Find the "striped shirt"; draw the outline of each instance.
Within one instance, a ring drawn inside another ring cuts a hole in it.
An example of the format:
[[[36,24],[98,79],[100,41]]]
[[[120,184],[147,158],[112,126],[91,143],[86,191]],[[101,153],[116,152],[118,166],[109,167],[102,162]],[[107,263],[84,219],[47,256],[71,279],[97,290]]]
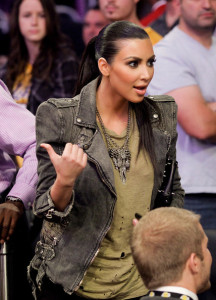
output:
[[[8,195],[17,197],[21,199],[27,208],[30,202],[31,204],[35,198],[37,179],[37,161],[36,154],[35,117],[26,109],[15,103],[5,84],[0,79],[0,103],[1,107],[0,112],[0,194],[10,187],[14,179],[16,172],[16,166],[11,156],[16,155],[20,156],[24,158],[23,165],[19,170],[16,176],[14,184]]]

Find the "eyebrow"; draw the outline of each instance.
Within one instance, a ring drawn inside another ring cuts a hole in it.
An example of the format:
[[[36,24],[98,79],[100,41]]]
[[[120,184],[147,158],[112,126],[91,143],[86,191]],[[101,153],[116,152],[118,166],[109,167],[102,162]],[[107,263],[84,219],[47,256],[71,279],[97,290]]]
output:
[[[140,60],[142,59],[139,57],[134,56],[130,56],[123,59],[126,60],[133,59]],[[157,58],[156,57],[155,54],[153,55],[152,56],[148,58],[148,60],[153,59]]]

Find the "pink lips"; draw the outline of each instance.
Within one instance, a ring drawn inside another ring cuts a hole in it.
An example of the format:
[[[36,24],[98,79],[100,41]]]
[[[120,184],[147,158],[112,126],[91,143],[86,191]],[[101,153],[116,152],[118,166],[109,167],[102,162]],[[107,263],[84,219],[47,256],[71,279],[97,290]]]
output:
[[[106,6],[106,10],[111,13],[115,11],[117,8],[116,6]]]
[[[39,30],[30,30],[29,33],[32,34],[38,34],[39,32]]]
[[[144,86],[139,87],[137,86],[138,87],[134,86],[134,90],[135,89],[137,94],[143,96],[145,95],[146,91],[146,87]]]

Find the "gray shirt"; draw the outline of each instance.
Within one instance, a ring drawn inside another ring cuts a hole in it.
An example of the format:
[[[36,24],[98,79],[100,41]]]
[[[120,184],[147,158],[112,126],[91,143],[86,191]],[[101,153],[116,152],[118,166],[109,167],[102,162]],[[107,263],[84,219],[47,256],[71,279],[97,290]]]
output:
[[[213,38],[212,46],[208,49],[182,31],[176,26],[169,34],[154,47],[156,56],[155,73],[152,81],[148,89],[148,94],[165,94],[173,90],[188,86],[198,85],[206,102],[216,102],[216,37]],[[188,135],[178,123],[177,159],[179,163],[179,169],[182,180],[182,185],[186,193],[216,193],[216,174],[215,170],[216,162],[216,144],[210,143],[206,141],[202,141]]]

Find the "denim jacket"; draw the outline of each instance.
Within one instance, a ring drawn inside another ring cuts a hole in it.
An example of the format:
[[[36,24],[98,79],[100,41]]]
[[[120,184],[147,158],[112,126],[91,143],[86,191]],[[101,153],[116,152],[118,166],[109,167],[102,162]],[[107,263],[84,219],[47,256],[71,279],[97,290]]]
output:
[[[39,106],[36,117],[37,152],[39,163],[38,167],[39,179],[36,200],[34,204],[34,213],[44,218],[40,241],[36,244],[36,251],[29,267],[29,277],[33,284],[33,289],[36,285],[40,289],[44,274],[53,282],[61,285],[66,293],[71,294],[78,288],[91,262],[97,254],[101,242],[110,228],[116,199],[116,194],[112,164],[105,144],[96,122],[96,92],[97,78],[84,87],[79,95],[71,99],[50,99]],[[45,150],[39,146],[43,142],[50,143],[58,154],[62,154],[65,144],[69,142],[78,144],[84,149],[88,156],[88,164],[77,179],[74,187],[73,196],[70,203],[64,212],[57,211],[50,197],[49,190],[55,179],[55,170]],[[169,153],[169,157],[175,160],[176,156],[175,146],[177,137],[176,128],[176,119],[177,107],[172,97],[166,96],[151,96],[149,102],[153,101],[158,105],[161,112],[161,123],[158,116],[153,109],[151,119],[152,124],[159,175],[155,176],[151,202],[151,210],[154,206],[154,201],[163,178],[167,153]],[[180,184],[180,179],[177,168],[175,172],[173,186],[174,197],[171,206],[182,207],[184,194]]]

